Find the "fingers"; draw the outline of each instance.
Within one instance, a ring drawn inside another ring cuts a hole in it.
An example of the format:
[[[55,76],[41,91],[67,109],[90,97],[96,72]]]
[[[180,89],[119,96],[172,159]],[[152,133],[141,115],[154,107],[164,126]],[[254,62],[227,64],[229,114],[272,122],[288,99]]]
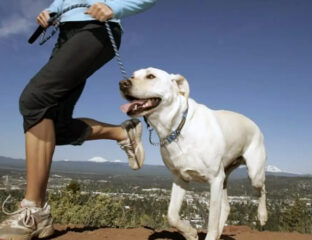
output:
[[[112,18],[113,16],[113,12],[106,4],[102,3],[96,3],[89,7],[88,10],[84,13],[89,14],[94,18],[102,22],[106,21],[107,20]]]
[[[48,27],[49,24],[48,23],[49,17],[50,19],[49,11],[45,10],[41,12],[38,16],[36,20],[37,20],[38,24],[39,24],[43,27],[45,28]]]

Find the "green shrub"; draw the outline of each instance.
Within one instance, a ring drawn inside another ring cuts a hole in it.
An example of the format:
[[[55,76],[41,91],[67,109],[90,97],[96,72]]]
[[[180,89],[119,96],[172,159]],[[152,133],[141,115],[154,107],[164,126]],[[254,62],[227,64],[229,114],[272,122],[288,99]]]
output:
[[[82,224],[86,226],[99,227],[103,226],[108,227],[119,227],[118,223],[122,222],[121,221],[122,211],[122,206],[120,201],[113,200],[109,197],[101,195],[93,195],[91,194],[83,195],[78,192],[75,193],[71,191],[64,191],[60,193],[51,193],[49,196],[49,202],[51,206],[52,211],[51,212],[55,223],[68,224]]]

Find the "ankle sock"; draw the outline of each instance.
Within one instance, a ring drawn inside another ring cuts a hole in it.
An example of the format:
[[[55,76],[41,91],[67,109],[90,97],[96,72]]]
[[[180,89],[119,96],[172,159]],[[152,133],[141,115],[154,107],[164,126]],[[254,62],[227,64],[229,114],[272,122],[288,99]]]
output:
[[[29,200],[28,200],[24,198],[21,202],[21,204],[20,202],[21,207],[38,207],[36,203],[36,202]]]

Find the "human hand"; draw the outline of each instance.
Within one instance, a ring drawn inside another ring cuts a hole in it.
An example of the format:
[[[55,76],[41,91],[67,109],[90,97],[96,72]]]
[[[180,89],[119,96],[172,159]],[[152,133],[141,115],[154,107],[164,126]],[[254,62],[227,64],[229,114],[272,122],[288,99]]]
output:
[[[36,21],[37,19],[37,21],[42,27],[47,28],[49,25],[48,21],[50,17],[49,13],[50,14],[51,13],[47,10],[43,10],[37,17]]]
[[[95,3],[85,11],[85,14],[89,14],[94,18],[102,22],[106,21],[107,20],[112,18],[114,14],[113,13],[112,9],[105,4],[100,2],[96,2],[98,3]]]

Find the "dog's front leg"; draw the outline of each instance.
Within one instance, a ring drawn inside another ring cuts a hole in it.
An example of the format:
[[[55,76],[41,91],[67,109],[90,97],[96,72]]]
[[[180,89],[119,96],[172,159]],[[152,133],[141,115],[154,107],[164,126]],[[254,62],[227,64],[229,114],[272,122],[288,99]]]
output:
[[[187,240],[198,240],[197,232],[196,229],[192,228],[190,224],[188,222],[184,221],[181,220],[179,214],[183,201],[188,183],[179,178],[180,177],[175,176],[172,188],[171,197],[168,212],[168,218],[169,224],[176,228],[186,239]]]
[[[211,183],[210,200],[209,217],[208,228],[208,232],[206,237],[205,240],[217,240],[221,234],[220,232],[219,234],[219,224],[221,212],[222,192],[223,184],[225,177],[224,171],[221,168],[217,176],[213,179]]]

